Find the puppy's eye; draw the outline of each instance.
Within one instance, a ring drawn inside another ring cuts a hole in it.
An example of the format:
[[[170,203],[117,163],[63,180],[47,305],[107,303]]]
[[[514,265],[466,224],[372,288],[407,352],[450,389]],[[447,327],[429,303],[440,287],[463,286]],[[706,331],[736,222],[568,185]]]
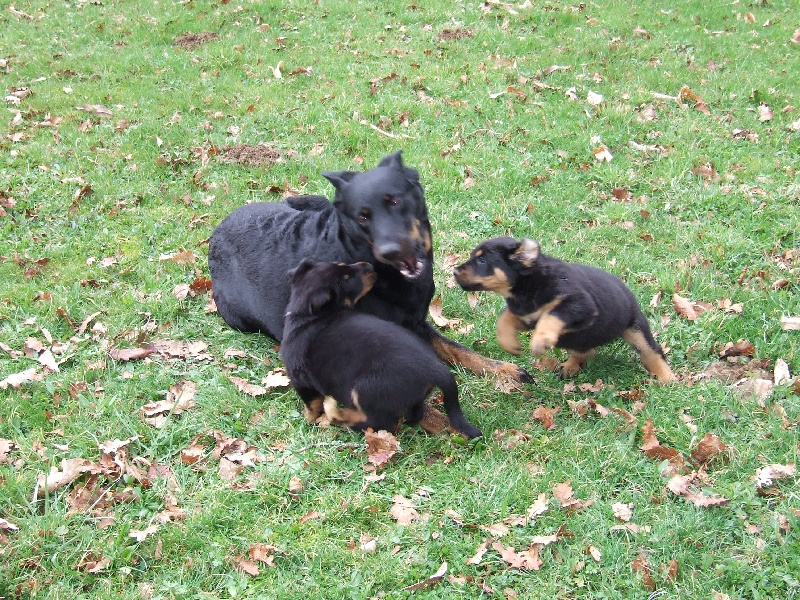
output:
[[[482,265],[486,264],[486,261],[485,257],[481,256],[480,256],[475,259],[475,263],[478,265]]]
[[[396,197],[392,197],[388,195],[384,197],[384,201],[390,206],[397,206],[401,204],[401,199]]]
[[[362,224],[362,225],[367,223],[368,221],[370,216],[369,211],[365,210],[358,214],[357,219],[358,223]]]

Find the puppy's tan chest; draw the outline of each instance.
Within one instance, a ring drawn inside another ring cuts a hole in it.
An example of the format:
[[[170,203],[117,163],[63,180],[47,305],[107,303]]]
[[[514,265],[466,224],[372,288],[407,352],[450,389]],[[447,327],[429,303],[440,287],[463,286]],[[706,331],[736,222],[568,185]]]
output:
[[[511,301],[507,302],[509,310],[524,324],[527,329],[533,329],[538,321],[545,315],[549,313],[562,302],[563,298],[559,296],[550,301],[539,306],[532,311],[528,311],[522,310],[520,305],[515,306]]]

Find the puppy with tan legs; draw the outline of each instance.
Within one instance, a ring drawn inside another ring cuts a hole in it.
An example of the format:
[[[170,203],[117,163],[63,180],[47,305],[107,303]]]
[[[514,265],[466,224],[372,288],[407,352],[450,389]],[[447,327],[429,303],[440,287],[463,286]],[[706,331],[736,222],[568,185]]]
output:
[[[305,405],[304,415],[311,423],[324,413],[333,423],[359,430],[370,428],[395,431],[402,422],[421,425],[425,429],[426,397],[434,387],[442,390],[444,407],[452,427],[468,437],[479,437],[483,433],[466,419],[459,404],[457,384],[450,370],[440,361],[430,345],[418,335],[399,325],[353,309],[377,282],[378,277],[372,265],[365,262],[351,264],[304,261],[294,270],[280,353],[290,379]]]
[[[595,353],[595,348],[621,337],[636,350],[648,372],[662,382],[670,382],[675,378],[634,295],[621,279],[601,269],[587,265],[566,262],[542,253],[538,242],[530,239],[516,240],[509,237],[498,237],[483,242],[473,250],[469,259],[454,270],[455,279],[465,291],[483,290],[498,293],[506,300],[506,306],[496,322],[498,344],[508,353],[519,355],[522,349],[519,339],[519,332],[531,330],[530,350],[537,357],[553,347],[565,349],[569,359],[560,366],[561,377],[573,377]]]

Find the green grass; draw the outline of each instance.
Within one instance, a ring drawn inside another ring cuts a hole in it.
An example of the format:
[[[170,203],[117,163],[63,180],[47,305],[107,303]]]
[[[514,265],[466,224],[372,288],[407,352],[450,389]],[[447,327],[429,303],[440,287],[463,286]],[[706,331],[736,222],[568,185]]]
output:
[[[0,392],[0,439],[14,442],[0,472],[0,521],[0,598],[504,598],[644,598],[650,593],[632,563],[644,553],[656,589],[673,598],[796,598],[800,565],[798,478],[781,479],[765,496],[756,489],[757,468],[798,462],[800,396],[781,386],[762,405],[723,382],[694,377],[716,360],[715,347],[747,338],[759,360],[786,360],[793,374],[800,371],[800,336],[780,328],[781,316],[798,315],[798,216],[800,207],[800,131],[799,45],[792,42],[800,17],[794,2],[720,3],[533,3],[321,1],[61,2],[21,0],[0,10],[0,80],[5,96],[32,94],[10,101],[0,131],[0,342],[20,352],[29,337],[65,344],[59,371]],[[493,337],[500,298],[483,296],[474,310],[442,267],[448,255],[464,258],[484,238],[499,235],[536,237],[546,253],[603,267],[623,277],[636,292],[682,383],[656,386],[621,342],[602,349],[575,383],[605,382],[600,393],[568,392],[554,374],[542,371],[522,392],[501,393],[489,382],[456,368],[465,413],[488,437],[469,444],[407,428],[398,436],[402,450],[370,485],[361,435],[305,424],[295,392],[281,389],[256,398],[238,392],[228,375],[256,383],[281,364],[272,340],[233,331],[206,309],[206,296],[177,300],[172,288],[207,275],[207,237],[224,216],[245,202],[280,200],[279,188],[331,195],[323,170],[368,168],[397,147],[421,174],[436,238],[436,278],[446,316],[474,325],[472,332],[446,334],[495,358],[506,358]],[[99,461],[98,443],[133,437],[127,462],[145,470],[155,464],[175,477],[100,476],[100,486],[128,498],[106,510],[115,520],[104,529],[90,509],[71,514],[68,500],[90,476],[36,499],[37,477],[68,457]],[[687,456],[707,431],[719,436],[731,451],[705,467],[705,489],[731,500],[722,507],[699,508],[665,490],[664,465],[643,455],[641,425],[652,418],[660,442]],[[466,563],[489,534],[481,528],[524,513],[543,492],[549,510],[498,540],[522,552],[535,535],[569,532],[543,550],[539,571],[511,569],[491,546],[478,566]],[[234,483],[221,478],[208,441],[204,461],[186,466],[180,455],[197,435],[214,433],[253,445],[264,460],[246,468]],[[196,405],[157,430],[140,420],[140,408],[185,379],[197,384]],[[116,362],[108,352],[161,339],[208,342],[208,356]],[[616,391],[645,391],[637,428],[628,430],[619,416],[578,415],[567,402],[592,398],[602,405],[632,409]],[[262,143],[279,149],[283,159],[269,168],[222,162],[214,150],[227,145]],[[675,314],[670,298],[675,291],[696,301],[743,303],[742,314],[712,310],[693,323]],[[277,546],[273,565],[248,576],[234,562],[256,542]],[[186,515],[139,542],[128,534],[154,524],[173,499]],[[422,519],[399,526],[389,514],[396,493],[413,500]],[[0,350],[0,379],[37,365],[36,360]],[[631,503],[639,533],[612,531],[616,502]],[[567,514],[551,493],[566,480],[587,508]],[[172,46],[176,36],[211,31],[219,37],[189,50]],[[536,406],[559,407],[554,430],[545,430],[530,415]],[[401,589],[432,576],[446,560],[449,574],[435,586],[412,593]],[[711,114],[673,100],[683,85],[704,100]],[[612,162],[594,161],[595,135],[611,150]],[[183,250],[194,252],[195,265],[159,259]],[[504,443],[509,429],[529,436],[511,449]],[[613,188],[629,189],[634,202],[616,202]],[[375,552],[360,551],[362,535],[376,539]],[[679,565],[674,580],[658,569],[672,560]],[[771,107],[773,119],[759,121],[759,104]],[[288,491],[292,476],[304,482],[294,498]],[[599,107],[585,102],[590,90],[604,97]],[[102,104],[111,118],[79,109]],[[100,313],[80,335],[74,329],[95,312]],[[599,563],[586,553],[591,545],[602,553]],[[709,162],[717,177],[696,173]],[[93,574],[87,560],[106,560]],[[642,152],[630,143],[661,148]]]

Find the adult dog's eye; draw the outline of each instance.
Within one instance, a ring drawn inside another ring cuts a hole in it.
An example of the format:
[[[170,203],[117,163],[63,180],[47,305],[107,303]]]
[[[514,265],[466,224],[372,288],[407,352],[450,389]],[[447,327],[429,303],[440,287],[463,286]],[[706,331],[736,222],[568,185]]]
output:
[[[368,210],[367,212],[366,210],[361,212],[357,215],[357,219],[358,223],[362,224],[362,225],[367,223],[370,215]]]
[[[401,204],[401,199],[397,197],[394,197],[388,194],[384,195],[383,200],[387,205],[392,206],[397,206]]]

